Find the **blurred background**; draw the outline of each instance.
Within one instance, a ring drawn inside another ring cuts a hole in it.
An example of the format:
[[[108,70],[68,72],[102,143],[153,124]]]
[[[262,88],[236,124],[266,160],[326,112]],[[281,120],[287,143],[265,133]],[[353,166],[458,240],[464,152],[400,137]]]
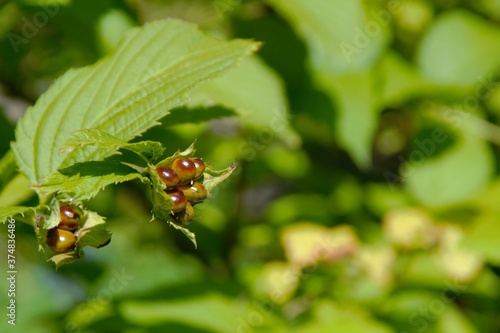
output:
[[[17,223],[17,325],[9,326],[3,314],[1,332],[152,332],[221,333],[278,332],[449,333],[500,332],[500,180],[499,175],[500,109],[500,1],[494,0],[307,0],[124,0],[21,0],[0,2],[0,155],[7,153],[17,119],[67,69],[91,64],[110,53],[127,30],[150,21],[172,17],[196,23],[208,33],[223,38],[249,38],[264,42],[261,50],[224,78],[194,91],[189,106],[175,111],[198,115],[172,126],[166,116],[162,125],[149,130],[142,138],[162,141],[171,153],[197,140],[197,154],[220,169],[238,161],[238,169],[204,204],[196,206],[196,219],[188,227],[197,234],[198,250],[180,232],[160,223],[149,223],[151,206],[144,186],[134,182],[108,188],[86,205],[106,217],[114,239],[104,249],[87,249],[85,259],[56,270],[40,256],[33,230],[25,224]],[[9,184],[20,195],[0,196],[0,206],[37,203],[22,176]],[[199,105],[207,107],[207,95],[221,117],[205,121]],[[5,261],[7,228],[1,228],[2,268]],[[7,306],[7,281],[1,278],[1,307]]]

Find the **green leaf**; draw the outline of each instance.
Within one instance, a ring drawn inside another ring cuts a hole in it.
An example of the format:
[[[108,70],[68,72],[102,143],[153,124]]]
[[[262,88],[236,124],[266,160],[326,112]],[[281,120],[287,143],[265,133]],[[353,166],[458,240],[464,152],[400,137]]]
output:
[[[381,95],[384,105],[400,105],[412,98],[433,94],[443,88],[438,85],[431,83],[423,79],[417,68],[395,52],[389,52],[384,55],[378,70],[384,75],[384,81],[382,86]]]
[[[139,156],[143,156],[145,160],[149,162],[154,163],[162,156],[165,151],[165,149],[161,143],[156,141],[138,141],[140,142],[131,143],[123,146],[122,148],[133,152],[139,155]]]
[[[165,149],[160,142],[152,141],[142,141],[134,143],[129,143],[105,132],[95,129],[86,129],[74,132],[68,141],[61,147],[61,151],[66,151],[70,152],[79,147],[92,146],[96,149],[115,149],[113,150],[124,149],[129,150],[137,154],[143,158],[148,162],[153,163],[161,157],[165,150]]]
[[[16,141],[12,146],[20,169],[27,175],[31,183],[36,183],[61,168],[67,167],[75,163],[102,159],[115,153],[114,148],[96,150],[91,147],[78,148],[68,154],[58,154],[60,149],[75,131],[87,128],[94,128],[115,136],[121,140],[128,141],[139,135],[151,127],[157,125],[157,121],[169,113],[170,109],[187,101],[186,93],[199,83],[213,78],[234,65],[243,57],[257,49],[257,43],[240,40],[224,41],[203,34],[190,24],[175,20],[167,20],[154,22],[129,32],[113,55],[91,66],[69,71],[56,81],[46,93],[42,95],[34,106],[28,109],[16,128]]]
[[[71,136],[61,147],[59,151],[60,153],[65,152],[70,152],[74,150],[78,147],[93,146],[98,149],[102,149],[111,148],[116,150],[129,143],[112,135],[97,129],[85,129],[73,132]]]
[[[292,25],[304,39],[308,47],[312,65],[316,70],[329,73],[339,74],[367,69],[375,62],[388,41],[388,23],[381,21],[379,17],[371,19],[365,12],[361,1],[327,0],[311,0],[307,1],[297,0],[267,0],[280,14],[290,21]],[[370,27],[367,23],[371,21],[379,29],[375,34],[367,33]]]
[[[2,158],[0,161],[0,192],[4,189],[7,184],[11,181],[14,176],[18,173],[16,169],[17,168],[14,154],[13,154],[12,150],[9,150]]]
[[[480,17],[461,10],[455,10],[444,14],[438,19],[423,38],[418,57],[418,62],[424,77],[438,83],[454,85],[466,85],[474,83],[495,69],[500,65],[500,45],[498,41],[500,37],[500,30],[495,25],[487,23]]]
[[[500,244],[498,240],[498,236],[500,232],[500,226],[499,219],[500,215],[498,212],[494,214],[486,214],[476,219],[472,224],[460,245],[466,249],[474,252],[484,257],[493,264],[500,265]]]
[[[235,169],[236,169],[237,165],[235,162],[234,164],[230,166],[225,169],[216,171],[211,169],[212,168],[207,168],[205,171],[203,182],[204,187],[207,189],[208,193],[211,191],[218,185],[227,179]]]
[[[358,333],[390,333],[394,332],[391,328],[373,319],[369,318],[367,314],[353,309],[343,308],[335,304],[324,300],[317,303],[314,310],[315,314],[315,319],[293,331],[300,333],[326,333],[336,331],[341,327],[343,332]]]
[[[82,227],[78,231],[78,240],[77,244],[80,251],[80,257],[83,252],[81,250],[86,246],[91,246],[96,248],[100,247],[110,241],[111,235],[105,228],[105,219],[101,216],[96,213],[91,211],[86,212],[86,219]]]
[[[29,182],[24,175],[18,173],[14,154],[10,149],[0,161],[0,206],[13,206],[21,204],[31,197],[35,193],[29,187]]]
[[[243,122],[251,126],[259,128],[269,128],[275,136],[281,138],[290,146],[297,146],[300,140],[298,136],[294,133],[289,124],[289,116],[284,87],[280,77],[257,57],[247,57],[238,68],[231,69],[225,76],[200,85],[192,92],[192,99],[189,105],[194,106],[215,104],[235,110],[240,115]]]
[[[500,17],[500,1],[498,0],[477,0],[470,4],[474,7],[475,10],[485,15],[492,20],[497,21]]]
[[[32,197],[36,193],[30,187],[29,181],[24,175],[19,173],[15,175],[7,185],[0,193],[0,206],[13,206],[21,204],[25,202]]]
[[[440,315],[438,320],[436,333],[478,333],[478,331],[466,316],[466,315],[454,307],[446,307],[442,315]]]
[[[195,248],[197,248],[197,246],[196,235],[188,229],[177,224],[169,220],[168,222],[170,226],[180,231],[194,244]]]
[[[50,213],[48,217],[44,216],[43,218],[43,222],[38,223],[38,227],[42,229],[48,230],[54,228],[58,226],[61,220],[60,213],[60,206],[61,206],[57,200],[53,199],[50,204]],[[45,245],[45,241],[46,233],[44,233],[43,236],[42,242],[38,242],[42,249]]]
[[[41,195],[46,196],[57,192],[78,201],[91,199],[95,196],[108,185],[115,184],[137,179],[145,183],[149,183],[149,179],[140,174],[134,169],[119,162],[107,161],[100,161],[96,162],[90,162],[78,163],[70,167],[61,170],[45,178],[41,184],[31,186]]]
[[[31,212],[35,213],[37,208],[33,207],[15,206],[11,206],[9,207],[0,207],[0,223],[5,223],[9,218],[13,218],[17,215],[23,215],[23,217],[25,213]]]
[[[482,190],[489,180],[493,171],[493,158],[491,150],[486,142],[468,133],[463,133],[462,140],[451,148],[436,157],[429,159],[424,159],[431,154],[441,142],[436,142],[429,138],[420,144],[421,148],[410,152],[408,160],[403,167],[404,172],[402,176],[409,192],[422,203],[429,206],[441,206],[456,203],[470,198]],[[448,135],[445,140],[450,140]]]
[[[348,74],[340,76],[326,75],[321,74],[317,76],[318,81],[321,86],[334,102],[338,111],[336,118],[335,136],[340,145],[347,151],[358,165],[362,167],[367,167],[371,162],[372,139],[378,126],[378,98],[375,89],[374,77],[370,71],[353,74]]]
[[[214,119],[225,117],[230,117],[235,116],[238,114],[231,109],[220,106],[210,106],[206,107],[184,107],[173,109],[170,114],[161,121],[164,127],[167,127],[180,124],[193,123],[198,123],[208,121]]]
[[[235,332],[240,323],[239,323],[234,301],[224,296],[215,294],[210,294],[206,295],[199,295],[194,298],[185,298],[177,300],[152,302],[154,301],[131,301],[123,302],[118,310],[127,321],[142,327],[154,327],[160,324],[174,321],[189,324],[187,325],[201,328],[205,331],[225,333]]]

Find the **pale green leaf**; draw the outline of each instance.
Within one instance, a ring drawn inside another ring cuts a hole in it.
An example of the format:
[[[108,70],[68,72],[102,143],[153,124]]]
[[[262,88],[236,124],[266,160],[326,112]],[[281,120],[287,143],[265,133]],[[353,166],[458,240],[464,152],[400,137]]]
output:
[[[365,313],[360,310],[346,308],[327,301],[320,301],[315,306],[315,319],[293,331],[300,333],[328,333],[337,331],[340,327],[342,332],[359,333],[393,333],[394,331],[388,326],[371,318]]]
[[[499,213],[494,214],[486,214],[474,220],[470,228],[466,234],[461,244],[464,248],[485,257],[489,261],[497,265],[500,265],[500,243],[498,240],[498,236],[500,232]]]
[[[87,129],[74,132],[70,139],[61,147],[61,151],[72,151],[78,147],[92,146],[96,149],[124,149],[132,151],[142,157],[148,162],[154,163],[158,159],[161,157],[165,150],[165,149],[160,142],[152,141],[142,141],[134,143],[129,143],[105,132],[95,129]]]
[[[169,220],[168,222],[170,226],[180,231],[194,244],[195,248],[197,248],[197,246],[196,235],[188,229],[177,224]]]
[[[0,223],[5,223],[9,218],[13,218],[17,215],[23,215],[24,217],[24,214],[30,212],[35,213],[36,209],[35,207],[14,206],[9,206],[11,207],[0,207]]]
[[[290,127],[289,122],[289,112],[283,83],[277,74],[257,57],[247,57],[238,68],[231,69],[225,76],[200,85],[193,92],[189,106],[209,105],[216,104],[237,111],[244,123],[259,129],[265,128],[273,133],[274,137],[279,137],[291,146],[297,146],[300,140]]]
[[[429,138],[421,143],[419,149],[412,150],[409,154],[408,160],[402,168],[405,172],[401,175],[409,192],[422,203],[429,206],[439,206],[456,203],[470,198],[482,190],[489,180],[493,172],[493,158],[492,153],[487,143],[479,138],[468,133],[463,133],[461,140],[451,148],[436,157],[427,159],[441,142],[436,142]],[[448,135],[447,139],[451,140]]]
[[[388,41],[388,23],[381,17],[370,17],[365,13],[362,0],[353,0],[349,1],[341,0],[311,0],[307,1],[299,0],[267,0],[278,12],[291,22],[291,24],[304,39],[308,47],[310,59],[314,68],[320,71],[338,74],[366,69],[375,62]],[[389,18],[390,13],[386,11]]]
[[[235,308],[234,300],[228,298],[221,295],[213,294],[208,294],[204,295],[199,295],[194,298],[185,298],[176,300],[164,301],[131,301],[123,302],[119,308],[119,312],[126,318],[128,322],[133,323],[142,327],[153,327],[162,323],[173,322],[180,322],[195,327],[212,332],[229,333],[236,332],[239,322]]]
[[[498,41],[500,37],[500,30],[492,24],[488,23],[478,16],[461,10],[455,10],[444,14],[438,19],[423,38],[418,57],[418,62],[424,76],[434,82],[453,85],[465,85],[475,83],[500,65],[500,45]]]
[[[317,78],[319,83],[335,104],[337,110],[336,119],[335,135],[338,142],[351,156],[356,163],[362,167],[367,167],[371,162],[372,140],[378,126],[378,98],[375,89],[375,81],[374,76],[370,71],[353,74],[348,74],[340,76],[328,75],[323,75],[319,74]]]
[[[86,246],[90,246],[98,248],[110,241],[111,235],[105,228],[106,223],[104,218],[96,213],[91,211],[86,211],[85,213],[86,219],[82,226],[78,231],[78,247],[80,251]]]
[[[162,156],[165,151],[165,149],[161,143],[156,141],[138,141],[140,142],[130,143],[122,147],[122,148],[133,152],[139,155],[144,157],[144,159],[152,163],[154,163]]]
[[[29,186],[29,182],[23,174],[18,173],[14,154],[10,149],[0,161],[0,206],[13,206],[21,204],[34,195],[34,191]]]
[[[96,28],[101,48],[104,53],[111,53],[116,47],[125,33],[135,25],[131,17],[122,10],[114,9],[109,9],[107,12],[101,15],[96,25]]]
[[[54,193],[64,194],[74,200],[87,200],[92,198],[98,194],[101,190],[110,185],[138,179],[143,182],[148,183],[149,179],[139,173],[134,169],[118,162],[100,161],[102,162],[90,162],[78,163],[71,167],[63,169],[47,177],[41,184],[31,186],[42,195],[48,195]]]
[[[48,216],[44,215],[43,218],[43,222],[38,223],[38,228],[42,229],[46,229],[41,233],[43,237],[41,241],[43,242],[38,242],[43,249],[44,245],[46,247],[45,241],[46,233],[48,230],[54,228],[58,226],[61,220],[60,213],[60,204],[58,200],[52,199],[50,205],[50,213]]]
[[[17,173],[0,193],[0,206],[13,206],[21,204],[25,202],[32,197],[35,193],[31,187],[27,178],[22,173]]]
[[[209,168],[206,169],[205,172],[203,180],[203,184],[209,193],[218,185],[227,179],[237,167],[236,163],[233,164],[225,169],[216,171]]]
[[[41,96],[35,105],[28,110],[16,128],[16,141],[13,148],[19,167],[28,177],[31,183],[35,183],[61,168],[69,166],[74,163],[102,159],[116,152],[115,148],[95,150],[90,147],[78,148],[68,154],[58,154],[60,149],[76,130],[94,128],[110,134],[124,141],[129,141],[153,126],[158,125],[157,121],[169,113],[170,109],[183,103],[188,99],[186,93],[199,83],[212,78],[233,66],[243,57],[256,50],[258,44],[252,42],[237,40],[229,42],[216,39],[200,32],[194,25],[174,20],[154,22],[130,31],[113,55],[100,61],[94,65],[79,69],[69,71],[54,83],[46,93]]]
[[[464,313],[463,313],[456,308],[451,306],[445,308],[444,312],[439,317],[436,333],[477,333],[479,332],[474,326]]]
[[[11,181],[13,177],[17,174],[15,157],[12,151],[13,150],[9,150],[2,158],[0,161],[0,191],[2,191],[7,184]]]
[[[384,55],[381,62],[379,71],[384,75],[384,78],[381,93],[381,97],[385,105],[395,105],[402,104],[409,99],[414,98],[433,93],[434,93],[441,88],[436,84],[432,84],[421,77],[421,75],[416,67],[395,52],[389,52]]]
[[[95,129],[84,129],[73,132],[71,136],[61,147],[59,151],[61,153],[66,152],[70,152],[78,147],[93,146],[98,149],[107,149],[112,148],[116,150],[127,144],[127,142],[116,137],[103,131]]]

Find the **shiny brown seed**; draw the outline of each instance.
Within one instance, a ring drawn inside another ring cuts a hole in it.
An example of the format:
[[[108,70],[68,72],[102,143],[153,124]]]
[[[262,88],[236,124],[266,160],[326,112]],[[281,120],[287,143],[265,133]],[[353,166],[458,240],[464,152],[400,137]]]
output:
[[[192,185],[182,186],[180,188],[189,202],[200,202],[206,199],[208,194],[206,189],[202,183],[200,182],[194,182]]]
[[[192,158],[191,160],[194,164],[196,168],[196,173],[194,179],[196,179],[200,178],[203,174],[205,170],[206,167],[205,164],[201,158],[194,157],[196,158]]]
[[[167,187],[168,188],[172,188],[177,186],[179,182],[179,178],[177,174],[172,168],[168,167],[157,167],[155,171]]]
[[[187,225],[193,220],[194,216],[194,210],[191,204],[187,202],[185,209],[181,211],[174,214],[173,215],[174,219],[180,224],[183,225]]]
[[[75,210],[75,209],[69,206],[63,206],[59,208],[60,214],[60,222],[58,226],[58,228],[70,231],[73,231],[77,229],[79,225],[79,221],[80,217],[78,213]]]
[[[181,190],[174,190],[172,191],[165,191],[166,193],[169,197],[171,199],[172,205],[170,208],[173,212],[178,212],[182,210],[186,207],[187,201],[187,200],[184,194]]]
[[[196,166],[189,158],[181,157],[174,160],[171,167],[177,174],[179,178],[179,184],[182,185],[190,182],[195,177],[196,173]]]
[[[75,235],[71,232],[66,230],[57,228],[54,228],[49,230],[47,235],[46,242],[49,247],[53,250],[57,252],[66,252],[74,248],[76,243],[76,239]]]

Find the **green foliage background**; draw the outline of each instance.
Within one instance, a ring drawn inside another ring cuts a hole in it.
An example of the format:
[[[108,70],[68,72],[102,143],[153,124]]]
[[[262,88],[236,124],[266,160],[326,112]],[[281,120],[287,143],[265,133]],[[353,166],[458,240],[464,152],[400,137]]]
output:
[[[108,187],[86,205],[106,218],[113,237],[108,247],[87,250],[85,259],[56,270],[42,259],[31,225],[17,223],[17,326],[8,326],[2,313],[1,332],[332,332],[500,332],[500,186],[498,158],[500,103],[500,3],[496,1],[437,0],[348,1],[344,0],[188,1],[132,0],[128,1],[20,0],[0,4],[0,155],[7,154],[16,123],[26,106],[33,104],[52,82],[70,68],[89,65],[112,52],[127,29],[170,16],[195,23],[210,34],[223,38],[253,39],[264,43],[260,51],[223,76],[195,89],[187,105],[178,108],[140,138],[162,142],[171,154],[196,140],[197,154],[220,170],[237,161],[238,167],[229,180],[216,189],[209,200],[196,208],[196,218],[188,228],[197,234],[197,250],[181,233],[161,223],[149,223],[151,207],[145,186],[138,181]],[[1,164],[0,206],[38,204],[26,179]],[[7,228],[1,226],[1,262],[7,262]],[[3,309],[8,304],[6,279],[1,279],[0,300]]]

